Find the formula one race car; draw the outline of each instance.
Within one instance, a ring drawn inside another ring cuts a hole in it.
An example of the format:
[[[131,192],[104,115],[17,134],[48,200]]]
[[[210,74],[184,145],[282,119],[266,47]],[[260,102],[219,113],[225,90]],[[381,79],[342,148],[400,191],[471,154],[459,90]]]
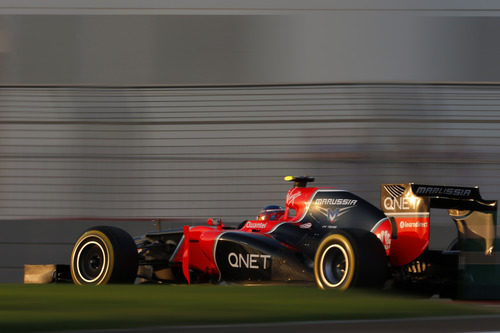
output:
[[[149,233],[135,240],[123,230],[108,226],[95,227],[88,230],[78,239],[73,249],[70,264],[72,280],[77,284],[133,283],[139,277],[143,282],[172,283],[216,282],[221,281],[247,283],[291,282],[315,282],[318,287],[343,290],[353,287],[382,287],[386,281],[432,286],[438,293],[451,286],[457,277],[460,250],[467,244],[479,249],[481,255],[490,256],[494,250],[497,202],[482,200],[478,188],[407,184],[386,184],[381,186],[381,210],[351,192],[332,188],[306,187],[315,179],[308,177],[284,177],[295,184],[287,193],[285,207],[267,206],[256,219],[243,222],[238,228],[225,227],[218,219],[209,219],[207,226],[186,226],[181,230]],[[430,208],[446,208],[457,226],[459,237],[453,246],[445,251],[429,251]]]

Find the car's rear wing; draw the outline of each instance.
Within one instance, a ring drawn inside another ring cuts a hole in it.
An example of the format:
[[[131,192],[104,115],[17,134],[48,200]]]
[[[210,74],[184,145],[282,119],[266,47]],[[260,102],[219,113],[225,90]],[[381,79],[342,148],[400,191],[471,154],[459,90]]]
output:
[[[492,254],[495,238],[497,207],[497,200],[484,200],[481,196],[478,187],[443,186],[433,185],[411,184],[385,184],[381,186],[381,207],[387,216],[400,219],[410,216],[428,218],[431,208],[447,209],[450,216],[456,223],[460,239],[478,239],[482,244],[484,240],[484,250],[485,254]]]

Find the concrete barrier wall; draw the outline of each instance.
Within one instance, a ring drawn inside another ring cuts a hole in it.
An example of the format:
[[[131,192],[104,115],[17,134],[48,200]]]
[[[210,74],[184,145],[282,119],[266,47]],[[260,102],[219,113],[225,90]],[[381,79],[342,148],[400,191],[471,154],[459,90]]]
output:
[[[3,15],[0,6],[0,84],[85,85],[168,85],[259,84],[383,82],[500,82],[500,67],[497,60],[500,56],[496,33],[500,28],[498,5],[482,9],[478,7],[455,11],[450,8],[430,9],[424,5],[418,10],[379,6],[371,7],[371,1],[366,9],[332,8],[326,6],[325,10],[271,10],[262,12],[240,9],[233,14],[218,10],[191,11],[176,16],[159,10],[157,15],[141,15],[142,11],[120,15],[99,15],[98,9],[87,15]],[[84,0],[82,7],[89,6]],[[453,4],[457,1],[443,1]]]
[[[495,2],[420,1],[414,4],[397,1],[264,1],[240,2],[210,1],[106,1],[4,1],[0,5],[0,248],[5,255],[0,262],[0,282],[22,282],[22,264],[67,263],[73,240],[91,224],[113,223],[136,235],[157,227],[147,220],[90,220],[81,218],[175,218],[174,226],[182,225],[185,217],[197,223],[208,217],[222,217],[225,222],[236,223],[256,215],[263,205],[283,203],[288,186],[281,180],[284,175],[314,175],[319,186],[335,186],[352,190],[378,205],[380,183],[414,182],[448,184],[479,185],[485,198],[499,199],[499,95],[500,70],[497,40],[499,4]],[[432,223],[431,246],[444,246],[457,235],[447,215],[437,214]]]
[[[352,190],[378,206],[380,183],[414,183],[478,185],[486,199],[499,199],[500,168],[499,119],[500,87],[496,85],[408,85],[362,84],[344,85],[179,88],[0,87],[0,212],[3,236],[0,245],[9,255],[2,267],[5,277],[25,263],[54,263],[68,257],[54,254],[69,251],[74,240],[89,222],[76,223],[50,219],[73,219],[79,217],[130,218],[193,218],[200,221],[208,217],[220,217],[227,223],[235,223],[256,216],[260,208],[268,204],[283,204],[289,185],[282,180],[283,175],[314,175],[319,186],[332,186]],[[444,245],[457,236],[451,219],[444,217],[432,219],[437,231],[430,239],[435,244]],[[134,233],[155,229],[153,222],[132,223],[112,221]]]

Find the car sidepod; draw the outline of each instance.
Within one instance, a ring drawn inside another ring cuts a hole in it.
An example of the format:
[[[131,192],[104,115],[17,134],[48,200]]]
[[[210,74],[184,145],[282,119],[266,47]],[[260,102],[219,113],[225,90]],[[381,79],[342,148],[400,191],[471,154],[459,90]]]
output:
[[[295,281],[314,281],[311,261],[304,257],[302,253],[279,241],[265,234],[233,231],[222,233],[215,242],[214,247],[214,256],[216,263],[221,275],[221,279],[225,281],[244,282]]]

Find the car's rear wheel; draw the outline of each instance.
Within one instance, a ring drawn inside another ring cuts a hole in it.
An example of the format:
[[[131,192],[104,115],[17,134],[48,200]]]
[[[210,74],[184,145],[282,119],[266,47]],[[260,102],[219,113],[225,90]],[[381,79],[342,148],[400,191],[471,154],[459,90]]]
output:
[[[115,227],[105,226],[100,226],[89,229],[80,236],[73,249],[71,259],[71,272],[72,278],[75,284],[84,285],[101,285],[109,283],[133,283],[136,277],[138,264],[137,249],[134,241],[128,233],[121,229]]]
[[[330,289],[345,290],[352,287],[382,287],[387,277],[387,258],[383,246],[376,236],[372,233],[360,230],[340,230],[327,235],[320,243],[316,252],[314,264],[314,271],[316,284],[323,289]]]

